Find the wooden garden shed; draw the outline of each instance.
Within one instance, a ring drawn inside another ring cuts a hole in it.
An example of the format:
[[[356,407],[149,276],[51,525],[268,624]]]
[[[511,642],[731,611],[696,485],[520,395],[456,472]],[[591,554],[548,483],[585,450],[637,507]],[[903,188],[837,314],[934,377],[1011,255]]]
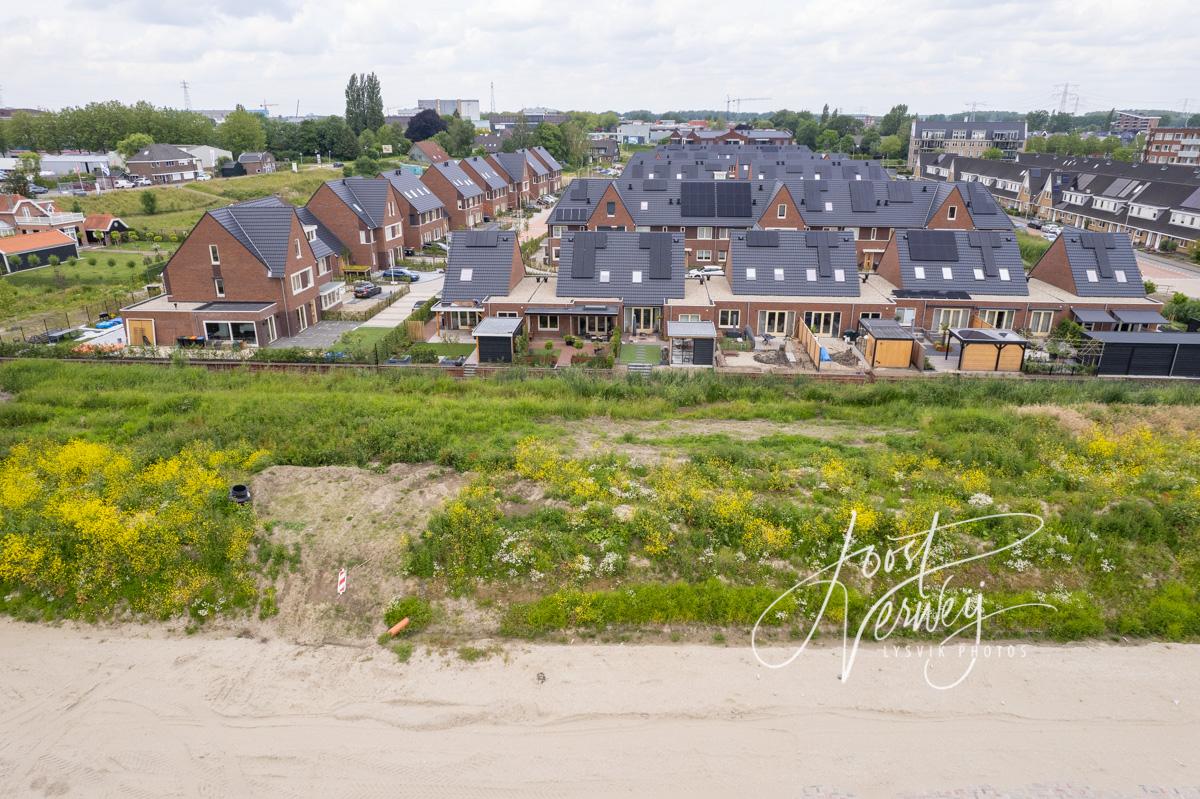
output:
[[[862,336],[862,350],[865,358],[871,368],[906,368],[913,366],[919,369],[923,367],[923,349],[911,330],[894,321],[878,319],[862,319],[860,323],[860,332]]]
[[[951,340],[959,342],[957,370],[969,371],[1017,372],[1021,370],[1028,341],[1013,330],[973,327],[969,328],[954,328],[946,331],[947,359],[951,356],[949,344]]]

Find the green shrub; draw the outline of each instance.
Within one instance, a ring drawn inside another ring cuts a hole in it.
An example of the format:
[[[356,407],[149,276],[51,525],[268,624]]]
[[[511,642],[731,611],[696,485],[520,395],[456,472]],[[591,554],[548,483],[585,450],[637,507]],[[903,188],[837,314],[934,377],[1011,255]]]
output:
[[[410,621],[406,632],[415,633],[425,628],[431,623],[433,615],[431,606],[429,602],[421,598],[413,596],[394,599],[385,612],[384,619],[385,624],[389,629],[403,619],[407,617]]]

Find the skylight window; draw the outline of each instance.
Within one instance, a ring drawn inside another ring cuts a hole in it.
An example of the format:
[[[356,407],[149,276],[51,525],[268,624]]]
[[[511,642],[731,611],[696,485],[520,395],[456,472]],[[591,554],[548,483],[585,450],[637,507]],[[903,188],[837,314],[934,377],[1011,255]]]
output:
[[[636,270],[632,272],[631,279],[633,283],[642,283],[642,271]]]
[[[1098,282],[1098,275],[1096,270],[1086,270],[1087,282],[1094,283]]]
[[[806,277],[807,281],[811,282],[815,282],[817,278],[817,269],[806,269]]]
[[[977,268],[973,269],[974,278],[980,281],[984,280],[984,273],[983,269]]]
[[[945,280],[953,280],[953,275],[952,268],[948,267],[942,267],[942,278]]]
[[[1126,273],[1122,270],[1114,270],[1114,277],[1118,283],[1126,283],[1127,281]]]
[[[472,280],[473,272],[473,268],[465,268],[461,270],[460,277],[460,281],[464,282],[468,282]]]
[[[923,266],[914,266],[914,275],[916,279],[923,280],[925,279],[925,270]]]
[[[774,281],[784,281],[784,270],[780,268],[776,268],[774,271]]]
[[[1010,274],[1009,270],[1005,268],[998,269],[999,276],[1001,281],[1010,281]]]
[[[644,211],[648,210],[648,201],[641,201],[640,204],[640,210]]]
[[[824,209],[827,213],[833,211],[833,206],[832,202],[824,202]]]
[[[610,283],[610,271],[606,270],[601,270],[599,273],[599,282],[604,283]]]
[[[834,269],[834,278],[835,282],[845,282],[845,269]]]
[[[756,268],[746,268],[746,279],[749,281],[756,281]]]

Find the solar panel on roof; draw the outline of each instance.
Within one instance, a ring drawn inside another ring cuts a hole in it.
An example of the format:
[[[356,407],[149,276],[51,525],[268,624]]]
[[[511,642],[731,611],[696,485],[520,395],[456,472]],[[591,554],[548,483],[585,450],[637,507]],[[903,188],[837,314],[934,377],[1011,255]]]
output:
[[[672,237],[670,233],[642,233],[639,237],[639,248],[649,250],[650,279],[669,279],[671,275],[671,264],[672,258],[671,249]]]
[[[916,261],[929,261],[958,262],[957,242],[954,233],[950,231],[918,230],[912,230],[907,235],[909,254],[910,259]]]
[[[778,231],[758,230],[751,230],[746,232],[745,237],[746,246],[751,247],[778,247],[780,244],[780,236]]]
[[[1113,278],[1113,270],[1106,250],[1115,249],[1116,245],[1112,234],[1092,232],[1084,232],[1081,236],[1081,246],[1086,249],[1091,250],[1097,263],[1097,270],[1102,278]]]
[[[912,202],[912,188],[909,182],[905,181],[888,181],[887,186],[888,198],[891,203],[908,203]]]
[[[723,217],[750,217],[753,213],[751,199],[751,185],[745,182],[716,183],[716,207],[717,215]]]
[[[592,279],[595,275],[595,250],[606,246],[607,234],[600,232],[580,232],[575,235],[573,242],[571,273],[572,278],[581,279]]]
[[[821,231],[809,231],[805,234],[806,246],[817,250],[818,270],[820,276],[827,278],[833,275],[830,249],[842,243],[840,237],[837,232]]]
[[[873,213],[875,209],[875,200],[874,183],[869,181],[852,181],[849,186],[852,211]]]
[[[681,184],[680,204],[682,217],[713,217],[716,213],[716,203],[713,183],[692,181],[686,181]]]
[[[499,231],[467,231],[466,246],[472,248],[492,248],[497,246]]]
[[[995,258],[995,250],[1001,247],[1000,235],[992,231],[969,231],[967,237],[969,246],[980,249],[985,275],[989,277],[998,277],[999,273]]]
[[[642,164],[637,164],[632,167],[630,171],[631,177],[641,179],[644,175],[644,168]]]
[[[588,191],[587,181],[579,180],[571,182],[571,189],[569,195],[570,199],[578,201],[587,199]]]
[[[654,179],[646,179],[643,183],[643,190],[660,192],[666,190],[667,184],[666,180],[661,178],[656,178]]]
[[[804,190],[804,203],[807,209],[811,212],[818,212],[823,211],[822,192],[826,190],[827,186],[824,182],[812,181],[806,181],[803,186]]]

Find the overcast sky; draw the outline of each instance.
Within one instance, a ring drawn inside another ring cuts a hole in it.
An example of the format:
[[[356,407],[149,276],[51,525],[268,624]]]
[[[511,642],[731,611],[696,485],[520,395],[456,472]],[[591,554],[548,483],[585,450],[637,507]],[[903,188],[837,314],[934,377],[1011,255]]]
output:
[[[1057,107],[1055,84],[1070,82],[1080,111],[1126,107],[1180,109],[1190,93],[1189,109],[1200,110],[1200,53],[1196,45],[1196,0],[1144,0],[1135,4],[1103,0],[825,0],[821,2],[700,0],[575,2],[543,0],[408,2],[357,0],[344,4],[312,0],[72,0],[48,3],[6,3],[0,50],[7,55],[0,76],[3,105],[54,108],[107,99],[182,107],[181,80],[190,82],[192,108],[272,105],[275,114],[343,112],[345,82],[353,70],[378,73],[387,110],[414,106],[418,98],[476,97],[487,112],[490,82],[494,82],[497,110],[534,106],[588,110],[724,108],[726,95],[770,98],[742,103],[743,110],[818,109],[827,102],[843,111],[881,113],[900,101],[920,113],[957,112],[975,100],[981,109],[1020,110]]]

